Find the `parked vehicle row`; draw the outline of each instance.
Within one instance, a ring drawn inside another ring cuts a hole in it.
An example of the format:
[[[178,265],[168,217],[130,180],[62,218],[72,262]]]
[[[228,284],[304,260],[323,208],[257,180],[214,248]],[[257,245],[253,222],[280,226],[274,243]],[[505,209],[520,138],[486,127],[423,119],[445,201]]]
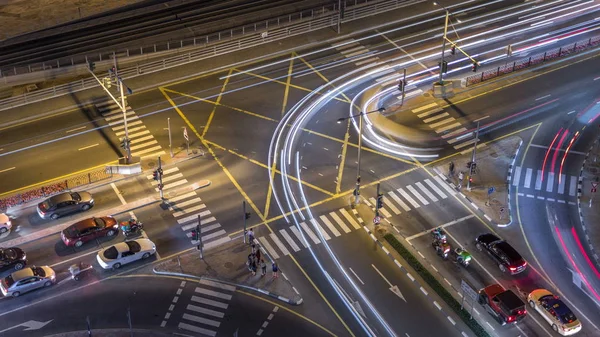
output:
[[[56,272],[48,266],[27,266],[28,262],[25,251],[17,247],[0,248],[0,268],[14,268],[14,273],[0,280],[0,290],[4,296],[16,297],[33,290],[50,286],[56,283]],[[156,245],[147,238],[138,237],[124,242],[120,242],[99,251],[96,257],[98,264],[104,269],[118,269],[123,265],[148,258],[156,253]],[[79,221],[61,231],[60,236],[63,243],[70,247],[80,247],[87,242],[103,237],[112,237],[119,233],[119,223],[111,216],[104,216],[100,217],[93,217]],[[62,216],[81,211],[86,211],[94,206],[94,200],[91,194],[87,192],[66,192],[50,197],[37,205],[37,213],[43,219],[57,219]],[[138,236],[143,233],[143,224],[135,219],[120,223],[125,239]],[[80,263],[68,268],[74,280],[78,280],[81,272],[93,266]],[[13,227],[9,217],[0,212],[0,233],[4,233]]]

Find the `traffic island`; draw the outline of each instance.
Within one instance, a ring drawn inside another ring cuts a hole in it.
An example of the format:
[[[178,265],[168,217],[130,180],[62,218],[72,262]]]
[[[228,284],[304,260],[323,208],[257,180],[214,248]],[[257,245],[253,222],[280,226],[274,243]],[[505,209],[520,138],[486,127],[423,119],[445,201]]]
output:
[[[215,281],[267,295],[289,304],[300,305],[303,299],[284,273],[280,273],[280,277],[276,278],[273,277],[271,261],[268,255],[263,252],[263,257],[267,265],[267,274],[262,277],[260,266],[253,276],[246,263],[252,247],[248,244],[243,242],[243,238],[238,238],[207,250],[203,252],[203,258],[200,257],[200,250],[191,250],[160,263],[153,268],[154,274],[176,276],[195,279]]]
[[[470,184],[469,182],[473,149],[464,150],[459,154],[439,163],[433,168],[436,172],[445,176],[447,181],[474,207],[481,212],[487,220],[500,227],[504,227],[510,225],[512,221],[512,215],[510,209],[510,186],[511,174],[516,156],[523,142],[519,136],[512,136],[500,140],[478,145],[475,158],[476,164]]]

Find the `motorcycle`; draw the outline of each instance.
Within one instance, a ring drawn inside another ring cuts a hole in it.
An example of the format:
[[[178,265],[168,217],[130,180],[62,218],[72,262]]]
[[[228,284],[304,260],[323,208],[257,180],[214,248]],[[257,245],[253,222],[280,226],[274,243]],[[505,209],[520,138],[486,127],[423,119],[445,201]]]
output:
[[[444,239],[445,240],[434,240],[433,244],[432,245],[436,251],[437,254],[444,259],[447,259],[450,253],[451,249],[451,247],[449,243]]]
[[[131,237],[140,234],[143,229],[143,224],[139,221],[133,219],[128,221],[122,222],[120,223],[121,227],[121,229],[125,237]]]
[[[456,256],[456,262],[466,268],[469,265],[472,258],[471,254],[467,251],[461,248],[456,248],[454,252]]]
[[[431,231],[432,238],[433,236],[434,241],[445,241],[447,240],[446,233],[440,228],[436,228]]]

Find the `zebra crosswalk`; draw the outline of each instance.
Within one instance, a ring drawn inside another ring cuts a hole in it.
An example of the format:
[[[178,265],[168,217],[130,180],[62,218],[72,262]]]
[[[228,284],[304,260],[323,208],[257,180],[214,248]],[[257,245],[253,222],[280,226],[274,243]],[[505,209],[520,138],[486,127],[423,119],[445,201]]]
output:
[[[335,48],[347,58],[351,59],[357,66],[363,66],[370,63],[376,63],[380,59],[368,49],[357,41],[351,38],[346,40],[335,43],[333,46]]]
[[[273,259],[278,259],[291,253],[299,251],[311,245],[318,245],[324,240],[329,240],[359,229],[363,226],[358,218],[343,207],[335,211],[320,215],[299,224],[301,229],[293,225],[261,237],[257,237],[258,242],[264,247]],[[444,180],[440,174],[431,178],[384,193],[384,201],[383,206],[380,210],[382,216],[388,218],[419,208],[449,197],[454,195],[458,192],[450,187]],[[374,198],[363,199],[368,206],[373,207],[376,203]]]
[[[527,168],[519,166],[515,166],[511,184],[513,186],[521,188],[525,190],[532,190],[574,197],[577,195],[578,183],[578,176],[570,176],[563,174],[559,174],[538,169]]]
[[[426,124],[436,133],[441,135],[441,136],[448,144],[452,145],[454,149],[464,151],[470,151],[470,149],[465,149],[465,148],[474,144],[476,140],[475,137],[475,132],[470,132],[459,122],[447,112],[444,108],[440,107],[438,103],[434,102],[411,110],[412,112]],[[478,144],[478,148],[486,145],[484,144]]]
[[[166,153],[158,143],[158,142],[135,113],[130,106],[126,106],[126,111],[128,132],[128,136],[130,140],[130,148],[132,156],[137,157],[157,157]],[[120,139],[125,137],[125,130],[123,113],[116,103],[109,101],[94,104],[105,120],[111,128]]]
[[[193,231],[200,222],[201,238],[205,248],[221,244],[230,241],[230,238],[195,191],[191,191],[173,197],[167,198],[168,209],[176,219],[181,228],[185,233],[187,237],[191,239]],[[189,183],[176,166],[168,169],[163,169],[163,193],[169,190]],[[152,186],[158,193],[158,181],[153,180],[153,175],[146,175],[147,179],[151,181]],[[196,245],[199,241],[191,240],[192,244]]]
[[[177,325],[179,329],[188,331],[205,336],[217,336],[217,330],[220,326],[224,318],[230,302],[236,289],[236,287],[209,280],[202,279],[197,281],[199,285],[195,287],[194,292],[187,304],[181,319]]]

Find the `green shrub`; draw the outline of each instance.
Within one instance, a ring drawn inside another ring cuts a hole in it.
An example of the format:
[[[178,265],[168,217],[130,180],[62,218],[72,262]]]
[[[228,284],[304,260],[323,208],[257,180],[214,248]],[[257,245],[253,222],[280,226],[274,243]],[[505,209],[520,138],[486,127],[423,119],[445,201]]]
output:
[[[477,336],[484,337],[490,337],[486,330],[474,319],[472,319],[470,314],[466,310],[462,309],[460,304],[446,289],[399,241],[391,234],[386,234],[384,238],[407,262],[425,281],[468,326]]]

